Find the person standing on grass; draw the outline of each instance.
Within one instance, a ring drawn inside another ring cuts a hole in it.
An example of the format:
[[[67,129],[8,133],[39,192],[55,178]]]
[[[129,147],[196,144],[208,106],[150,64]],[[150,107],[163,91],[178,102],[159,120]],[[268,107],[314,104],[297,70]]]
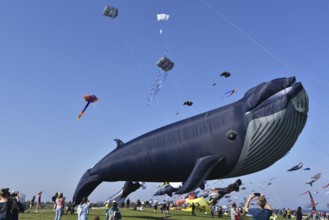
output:
[[[302,220],[303,217],[301,216],[303,215],[302,212],[302,208],[299,206],[296,213],[296,220]]]
[[[158,206],[158,202],[157,199],[155,199],[153,205],[154,213],[157,213]]]
[[[231,205],[230,213],[231,215],[231,220],[235,220],[235,216],[239,214],[238,213],[236,209],[236,204],[234,201]]]
[[[77,214],[78,212],[78,220],[88,220],[89,210],[88,202],[88,198],[87,197],[83,197],[81,201],[79,206],[78,207]]]
[[[30,202],[28,212],[29,213],[31,209],[35,204],[35,196],[33,196]]]
[[[118,203],[115,201],[112,202],[112,206],[108,211],[108,218],[105,220],[118,220],[122,219],[122,216],[120,210],[118,208]]]
[[[63,193],[58,193],[58,196],[55,201],[56,203],[56,209],[55,220],[61,220],[61,218],[64,212],[64,202]]]
[[[41,201],[41,197],[42,191],[39,191],[36,198],[37,198],[37,201],[36,212],[38,212],[38,208],[40,208],[40,210],[42,210]]]
[[[195,211],[195,205],[193,201],[191,205],[192,211],[192,216],[196,216]]]

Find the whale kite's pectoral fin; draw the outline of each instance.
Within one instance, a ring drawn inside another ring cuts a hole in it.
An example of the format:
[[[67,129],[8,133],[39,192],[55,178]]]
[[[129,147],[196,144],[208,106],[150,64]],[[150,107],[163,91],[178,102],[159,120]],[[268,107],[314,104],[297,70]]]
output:
[[[124,145],[124,142],[119,139],[115,139],[113,140],[117,143],[117,147],[120,147]]]
[[[142,186],[139,182],[127,181],[126,181],[122,189],[117,193],[109,197],[104,203],[113,201],[114,200],[118,202],[119,203],[124,202],[127,196],[138,189]]]
[[[201,185],[206,178],[214,167],[224,159],[224,157],[214,156],[216,155],[211,155],[209,156],[203,157],[198,159],[190,175],[181,188],[180,187],[176,193],[177,194],[182,194],[190,192],[194,190]]]

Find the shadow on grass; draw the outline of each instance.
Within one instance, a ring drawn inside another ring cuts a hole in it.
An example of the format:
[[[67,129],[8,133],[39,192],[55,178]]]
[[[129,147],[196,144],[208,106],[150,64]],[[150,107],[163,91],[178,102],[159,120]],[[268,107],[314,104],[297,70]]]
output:
[[[153,216],[128,216],[131,217],[138,219],[147,219],[162,220],[167,220],[165,219],[175,220],[173,217],[172,219],[170,215],[166,216],[161,216],[157,217]]]

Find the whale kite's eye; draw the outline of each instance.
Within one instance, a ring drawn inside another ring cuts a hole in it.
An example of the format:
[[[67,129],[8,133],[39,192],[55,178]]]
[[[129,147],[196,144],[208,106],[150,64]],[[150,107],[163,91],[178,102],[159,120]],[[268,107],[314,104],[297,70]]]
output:
[[[231,130],[227,132],[226,135],[227,139],[231,141],[235,141],[237,137],[237,133],[235,131]]]

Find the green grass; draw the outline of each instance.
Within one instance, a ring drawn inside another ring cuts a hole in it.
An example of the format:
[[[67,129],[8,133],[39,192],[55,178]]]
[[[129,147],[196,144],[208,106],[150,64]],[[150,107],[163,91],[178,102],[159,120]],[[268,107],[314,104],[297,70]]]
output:
[[[212,218],[210,214],[207,215],[197,211],[196,214],[198,216],[192,216],[190,212],[174,210],[170,211],[169,215],[160,214],[159,210],[156,215],[151,208],[144,208],[142,212],[140,211],[134,211],[131,207],[130,209],[124,208],[120,208],[123,217],[122,220],[144,220],[142,219],[151,220],[188,220],[192,219],[194,220],[209,219],[213,219],[230,220],[230,215],[225,215],[221,218],[216,217]],[[50,209],[43,209],[42,212],[38,212],[24,213],[19,213],[19,219],[22,220],[28,219],[33,220],[53,220],[55,217],[55,211]],[[103,220],[105,219],[105,209],[92,209],[89,215],[88,220],[93,220],[96,215],[100,216],[100,219]],[[62,220],[78,220],[76,212],[74,215],[69,214],[62,217]],[[246,220],[250,220],[250,218],[245,218]]]
[[[143,211],[134,211],[131,207],[130,209],[124,208],[120,208],[122,215],[122,220],[141,220],[145,219],[146,220],[192,220],[211,219],[230,220],[230,214],[225,215],[221,218],[216,217],[215,215],[213,219],[210,214],[204,214],[196,210],[196,216],[192,216],[190,212],[175,210],[170,210],[169,215],[161,214],[159,211],[155,214],[151,208],[143,208]],[[29,213],[19,213],[19,220],[54,220],[55,216],[55,211],[52,209],[43,209],[42,212],[34,212],[34,210]],[[94,217],[98,215],[100,218],[100,220],[105,220],[105,209],[93,208],[89,215],[88,220],[94,220]],[[74,215],[69,214],[62,217],[62,220],[78,220],[76,212]],[[277,220],[283,220],[282,216],[279,214]],[[251,220],[251,217],[244,217],[244,220]]]

